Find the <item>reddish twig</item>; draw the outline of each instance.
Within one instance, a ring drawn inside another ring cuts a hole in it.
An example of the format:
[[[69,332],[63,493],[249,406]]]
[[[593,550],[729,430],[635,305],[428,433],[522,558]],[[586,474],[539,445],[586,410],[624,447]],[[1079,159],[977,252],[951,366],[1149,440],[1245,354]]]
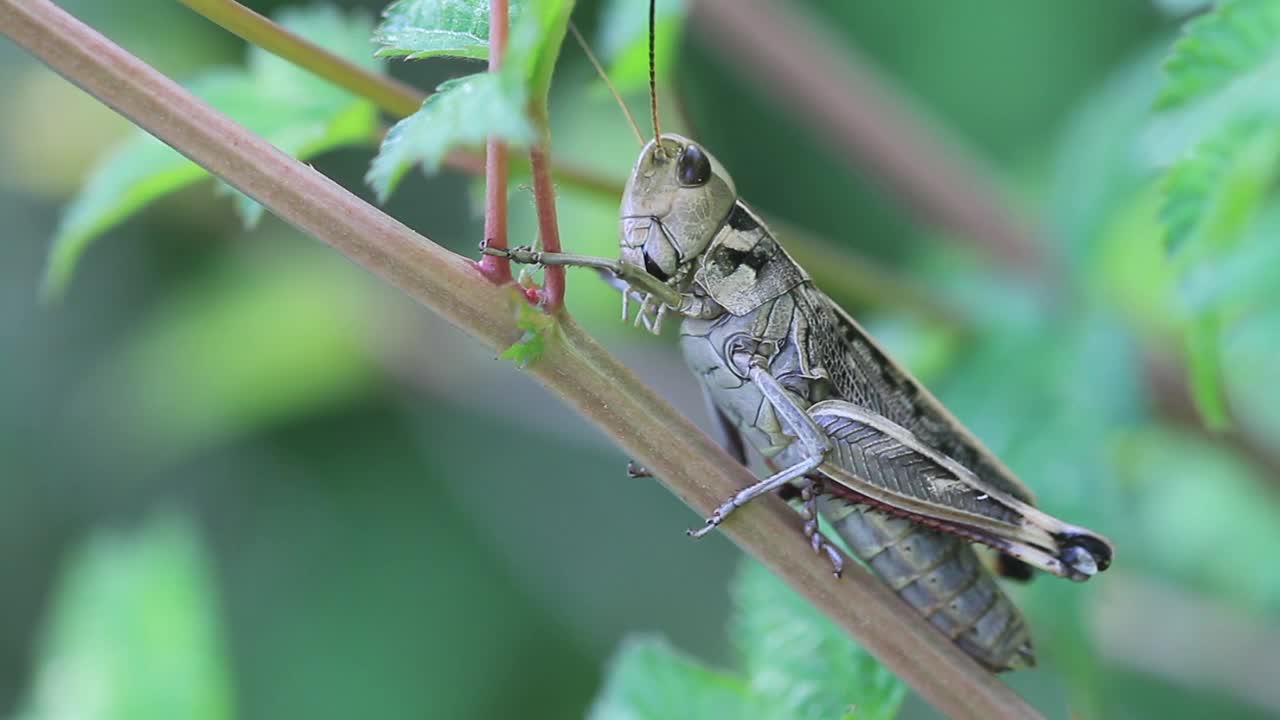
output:
[[[538,220],[539,236],[542,248],[549,252],[560,252],[561,248],[558,226],[554,185],[551,178],[550,163],[546,139],[547,135],[544,131],[541,138],[530,151],[530,158],[535,204]],[[563,305],[565,286],[565,268],[561,266],[546,266],[544,270],[544,284],[541,300],[547,310],[552,313]]]
[[[508,150],[505,142],[495,136],[488,140],[486,151],[485,172],[486,192],[485,197],[484,240],[488,246],[501,249],[508,248],[507,228],[508,202]],[[496,73],[500,70],[506,48],[509,26],[507,0],[490,0],[489,72]],[[509,262],[506,258],[484,254],[477,263],[479,269],[489,280],[497,284],[506,284],[513,280]]]

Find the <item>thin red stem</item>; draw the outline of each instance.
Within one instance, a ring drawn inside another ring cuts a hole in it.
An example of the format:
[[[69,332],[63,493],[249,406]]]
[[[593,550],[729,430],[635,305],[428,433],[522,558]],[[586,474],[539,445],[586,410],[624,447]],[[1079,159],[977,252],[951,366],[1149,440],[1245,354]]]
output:
[[[542,249],[548,252],[560,252],[561,248],[556,210],[555,191],[551,176],[549,159],[547,133],[543,132],[539,141],[530,151],[530,161],[539,231]],[[565,268],[561,266],[547,266],[544,270],[544,286],[541,300],[548,311],[553,313],[563,305],[565,286]]]
[[[487,143],[485,166],[486,187],[484,237],[487,245],[496,248],[507,248],[508,195],[507,190],[509,173],[508,150],[505,142],[493,136]],[[508,0],[490,0],[489,71],[496,72],[500,69],[507,43],[508,27]],[[513,279],[508,259],[485,254],[477,263],[479,269],[488,279],[496,284],[510,283]]]

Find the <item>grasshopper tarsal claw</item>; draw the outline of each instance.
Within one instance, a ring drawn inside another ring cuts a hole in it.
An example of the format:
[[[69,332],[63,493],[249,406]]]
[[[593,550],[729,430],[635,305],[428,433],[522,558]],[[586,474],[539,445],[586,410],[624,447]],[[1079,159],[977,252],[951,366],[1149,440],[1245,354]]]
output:
[[[703,527],[697,528],[691,528],[686,531],[687,535],[695,539],[700,539],[716,528],[724,520],[724,516],[718,508],[711,516],[707,518]]]
[[[840,578],[843,568],[843,558],[838,549],[826,540],[819,529],[817,499],[821,491],[821,483],[816,480],[806,478],[801,494],[802,501],[801,514],[805,521],[804,526],[804,532],[809,541],[810,546],[815,553],[824,553],[832,565],[833,576]]]

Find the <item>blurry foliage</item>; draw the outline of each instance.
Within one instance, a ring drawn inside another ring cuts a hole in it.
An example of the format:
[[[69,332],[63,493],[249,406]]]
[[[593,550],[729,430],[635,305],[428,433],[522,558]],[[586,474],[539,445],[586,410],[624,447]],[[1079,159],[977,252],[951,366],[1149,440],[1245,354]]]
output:
[[[572,0],[520,0],[512,2],[510,35],[502,66],[498,73],[481,72],[453,79],[439,86],[416,113],[400,121],[388,132],[366,178],[385,202],[409,168],[419,163],[428,174],[436,172],[450,149],[482,146],[488,136],[500,137],[518,146],[528,144],[534,136],[526,113],[532,102],[545,109],[550,80],[572,6]],[[448,56],[487,59],[487,47],[478,45],[480,29],[487,44],[487,20],[482,29],[475,16],[488,13],[488,0],[400,0],[388,8],[375,40],[383,44],[381,54],[410,59],[435,56]],[[407,33],[405,27],[416,26],[420,32]]]
[[[86,380],[78,407],[116,420],[101,431],[99,442],[123,456],[149,466],[162,465],[294,419],[303,418],[366,396],[377,379],[376,361],[369,355],[367,318],[376,311],[367,291],[349,284],[348,267],[330,256],[294,256],[266,248],[228,259],[191,282],[160,308],[139,319],[138,325]],[[342,296],[335,295],[331,288],[345,284],[350,288]],[[227,348],[253,348],[252,352],[227,352]]]
[[[1131,542],[1140,563],[1199,592],[1225,594],[1244,607],[1280,614],[1280,573],[1272,569],[1274,548],[1280,547],[1280,507],[1268,493],[1256,469],[1207,442],[1172,432],[1148,430],[1121,437],[1116,448],[1121,481],[1143,498],[1128,535],[1146,542]],[[1216,522],[1188,522],[1194,515],[1220,519]]]
[[[623,93],[647,89],[649,65],[648,3],[625,0],[608,0],[602,9],[599,24],[593,45],[604,63],[611,82]],[[685,0],[657,0],[655,8],[655,33],[654,50],[659,87],[665,87],[672,68],[678,65],[678,40],[683,30],[685,17]]]
[[[624,645],[615,659],[608,680],[590,715],[593,720],[661,720],[680,717],[733,720],[889,720],[896,715],[907,688],[809,603],[755,561],[744,561],[731,590],[735,609],[730,619],[730,634],[737,650],[740,669],[735,672],[716,671],[675,651],[659,638],[635,638]]]
[[[467,341],[433,328],[420,361],[456,387],[406,385],[415,368],[394,367],[386,347],[421,331],[414,311],[274,224],[224,244],[174,240],[178,232],[209,235],[207,199],[182,193],[170,200],[191,228],[135,211],[205,175],[177,154],[140,135],[108,154],[65,213],[49,268],[49,289],[64,285],[85,245],[110,229],[148,240],[118,245],[62,309],[36,315],[30,244],[0,243],[1,470],[0,533],[21,555],[0,566],[5,588],[0,703],[15,698],[27,622],[63,546],[97,522],[171,492],[197,496],[226,587],[215,593],[188,522],[164,516],[133,537],[98,536],[72,558],[50,608],[22,718],[105,717],[70,701],[153,702],[159,717],[231,717],[231,690],[221,633],[226,632],[243,717],[568,716],[587,706],[605,655],[631,627],[660,628],[701,659],[725,654],[716,574],[717,540],[691,551],[654,533],[677,534],[689,513],[651,485],[611,486],[617,454],[583,452],[585,427],[549,428],[518,372],[455,348]],[[683,2],[659,2],[658,62],[668,121],[679,127],[677,106],[731,171],[745,199],[877,259],[957,311],[955,328],[920,321],[889,298],[854,309],[1032,487],[1047,511],[1111,535],[1119,547],[1113,574],[1149,577],[1218,605],[1280,618],[1280,523],[1274,469],[1217,438],[1168,425],[1144,376],[1144,357],[1184,347],[1200,411],[1213,423],[1230,416],[1263,453],[1280,451],[1280,204],[1275,199],[1280,13],[1274,0],[1228,0],[1179,25],[1208,4],[1197,0],[1036,4],[1007,0],[805,3],[825,26],[868,56],[914,108],[976,149],[1038,215],[1060,278],[1012,280],[920,227],[868,178],[859,178],[769,96],[684,33]],[[478,146],[488,132],[528,143],[527,100],[545,98],[571,1],[515,0],[508,71],[461,76],[388,134],[371,170],[365,152],[320,153],[371,144],[378,122],[372,106],[255,49],[245,68],[202,69],[190,86],[242,122],[355,188],[365,171],[383,199],[396,188],[396,215],[457,247],[474,247],[478,220],[459,211],[463,181],[446,173],[423,180],[453,148]],[[894,716],[903,688],[761,567],[748,565],[733,586],[732,670],[718,670],[651,638],[624,643],[593,709],[596,718]],[[1042,668],[1007,677],[1051,717],[1259,717],[1278,710],[1141,665],[1141,654],[1101,648],[1093,633],[1107,575],[1081,587],[1045,578],[1014,592],[1033,625]],[[363,9],[385,12],[380,27],[323,6],[275,14],[302,34],[371,68],[379,56],[486,58],[488,0],[368,0]],[[567,52],[551,96],[555,154],[622,178],[635,153],[629,132],[577,51]],[[135,14],[70,0],[65,4],[149,59],[189,73],[224,34],[134,0]],[[644,102],[647,50],[642,1],[582,0],[575,16],[636,108]],[[664,343],[616,322],[618,294],[586,273],[570,278],[567,304],[581,321],[659,380],[678,372]],[[566,248],[608,256],[616,250],[616,204],[564,185],[558,199]],[[0,194],[0,212],[17,238],[46,232],[45,182]],[[478,67],[441,61],[396,65],[425,88]],[[512,242],[536,238],[530,205],[512,202]],[[516,364],[537,359],[542,316],[529,315]],[[121,695],[65,694],[66,668]],[[28,128],[45,108],[4,107],[5,124]],[[2,74],[0,91],[26,86],[43,76]],[[901,716],[930,717],[917,699],[907,698]],[[218,596],[227,597],[227,626],[216,622]]]
[[[386,135],[366,177],[382,202],[387,200],[406,173],[417,163],[429,174],[438,171],[449,151],[458,146],[482,146],[487,137],[495,135],[519,146],[532,139],[532,130],[524,114],[527,101],[526,89],[519,80],[518,65],[511,64],[512,71],[495,74],[483,72],[447,81],[436,88],[417,112],[395,124]]]
[[[1188,22],[1165,64],[1165,81],[1156,100],[1155,131],[1185,149],[1173,159],[1161,180],[1164,198],[1160,216],[1166,227],[1168,248],[1177,263],[1182,300],[1186,357],[1196,403],[1209,426],[1223,429],[1231,421],[1223,390],[1224,379],[1232,374],[1221,358],[1223,341],[1236,319],[1236,307],[1205,287],[1215,282],[1215,265],[1265,239],[1252,238],[1249,231],[1269,197],[1274,196],[1275,179],[1280,166],[1280,96],[1273,91],[1280,83],[1280,4],[1272,0],[1225,0],[1207,13]],[[1280,308],[1280,300],[1270,300]]]
[[[167,720],[178,717],[193,720],[230,720],[234,715],[229,666],[209,562],[191,523],[180,515],[159,515],[131,534],[99,532],[70,558],[47,618],[34,686],[26,711],[17,720]]]
[[[357,97],[261,49],[250,48],[245,68],[217,68],[205,71],[187,83],[188,90],[291,155],[304,159],[342,146],[370,143],[377,125],[377,113],[372,103]],[[160,197],[209,176],[207,172],[145,132],[140,131],[104,157],[64,215],[53,244],[46,276],[47,292],[55,296],[63,293],[81,255],[95,237]],[[369,69],[378,67],[366,51],[372,26],[362,15],[347,16],[327,5],[282,13],[277,20],[287,28]],[[246,225],[254,225],[262,214],[261,206],[238,193],[236,207]]]
[[[1268,0],[1225,0],[1210,12],[1187,23],[1184,34],[1175,44],[1166,65],[1168,80],[1157,100],[1156,107],[1162,109],[1174,108],[1224,89],[1242,76],[1264,66],[1276,58],[1277,43],[1280,39],[1280,5]]]

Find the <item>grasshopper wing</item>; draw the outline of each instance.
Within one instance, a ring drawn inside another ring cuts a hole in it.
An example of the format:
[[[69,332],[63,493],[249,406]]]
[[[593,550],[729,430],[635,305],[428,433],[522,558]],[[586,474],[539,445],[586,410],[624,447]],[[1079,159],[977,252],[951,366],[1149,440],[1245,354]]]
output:
[[[836,391],[835,396],[865,407],[907,429],[924,443],[965,466],[988,484],[1028,504],[1035,504],[1034,493],[1007,468],[913,376],[893,359],[852,317],[821,291],[810,287],[803,297],[808,323],[803,340],[808,357],[829,376]]]
[[[832,442],[832,449],[819,471],[832,481],[866,499],[868,503],[934,527],[965,536],[1046,571],[1075,580],[1084,580],[1109,565],[1113,549],[1105,538],[1052,517],[980,478],[956,461],[925,444],[905,428],[873,412],[844,400],[828,400],[816,404],[807,411]]]

